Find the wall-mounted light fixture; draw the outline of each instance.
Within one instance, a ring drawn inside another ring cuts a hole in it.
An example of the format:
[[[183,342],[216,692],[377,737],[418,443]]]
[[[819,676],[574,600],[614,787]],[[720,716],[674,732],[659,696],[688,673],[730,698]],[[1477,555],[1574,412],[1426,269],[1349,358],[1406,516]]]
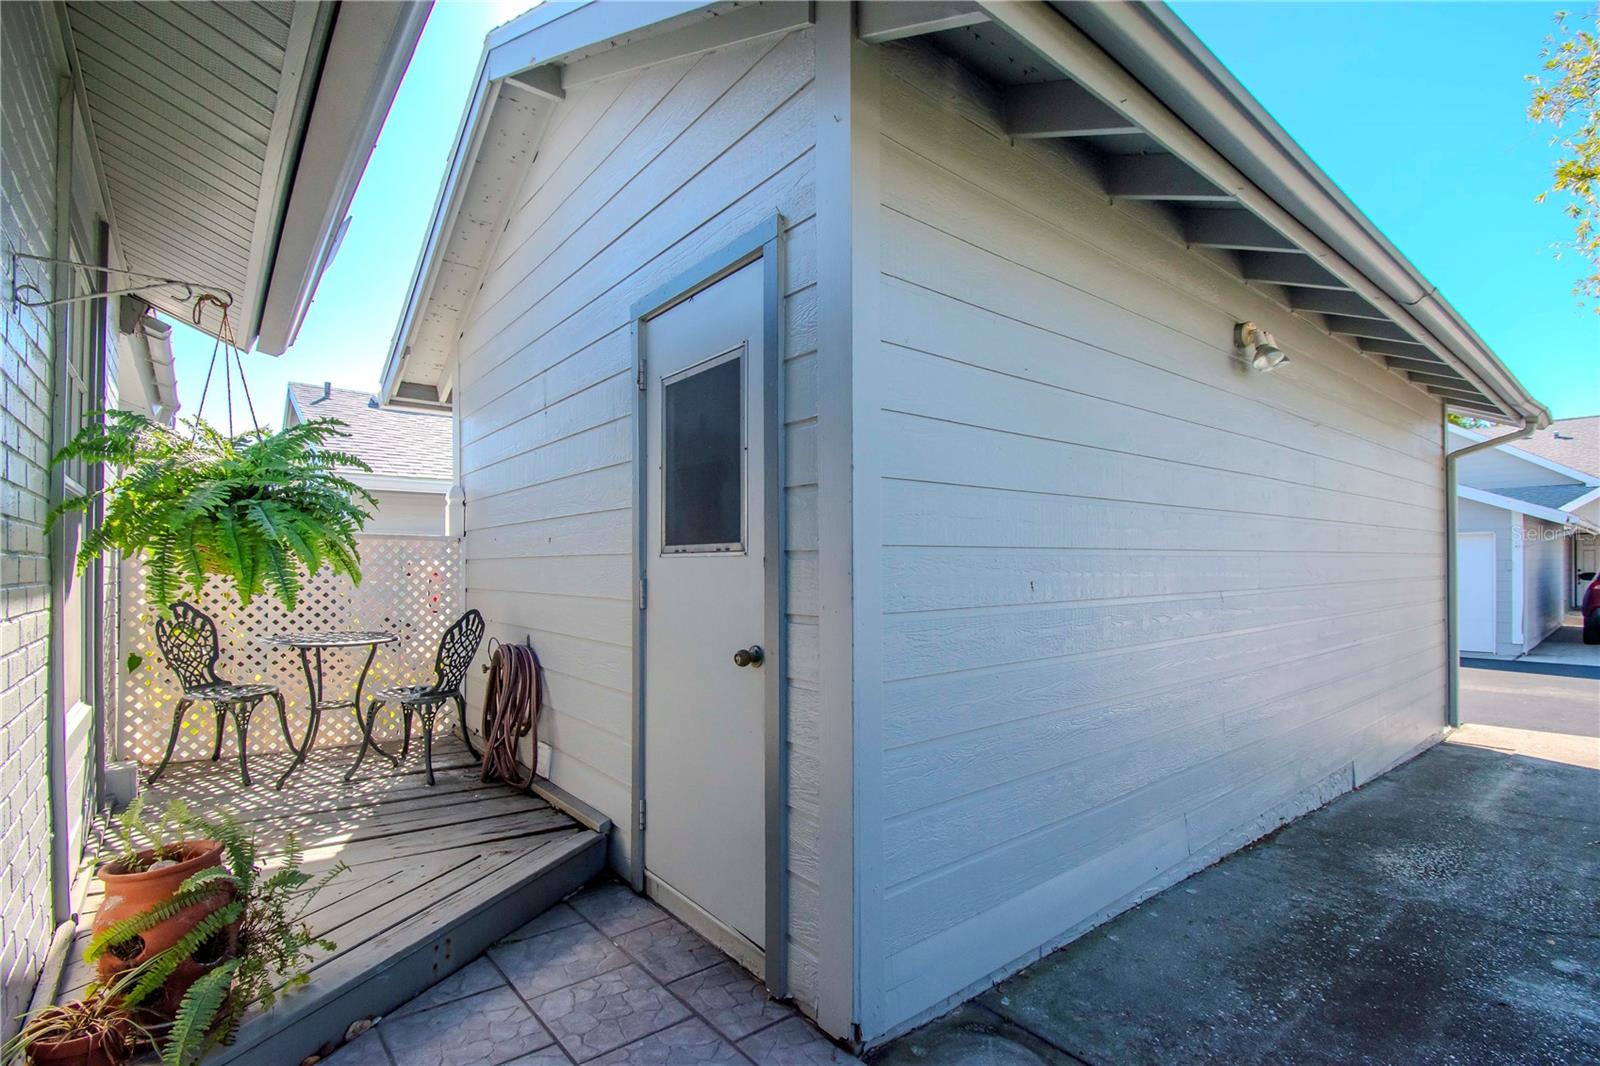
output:
[[[1278,347],[1272,334],[1260,328],[1253,322],[1236,323],[1234,342],[1246,366],[1252,370],[1265,373],[1275,370],[1289,362],[1288,356]]]

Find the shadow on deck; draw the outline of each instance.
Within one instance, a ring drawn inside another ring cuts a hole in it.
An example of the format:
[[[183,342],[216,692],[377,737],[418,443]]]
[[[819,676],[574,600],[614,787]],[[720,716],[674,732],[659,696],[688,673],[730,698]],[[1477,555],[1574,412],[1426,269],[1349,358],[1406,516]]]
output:
[[[477,764],[458,740],[441,738],[435,749],[436,786],[429,788],[417,753],[397,770],[369,757],[356,781],[346,784],[342,779],[354,756],[353,747],[314,752],[281,793],[269,787],[289,757],[265,755],[251,761],[255,787],[242,788],[232,761],[174,764],[156,787],[145,791],[150,811],[177,797],[199,815],[230,815],[253,829],[268,851],[292,830],[305,852],[305,869],[313,874],[341,861],[351,868],[318,896],[307,916],[314,930],[339,946],[315,964],[309,985],[284,999],[271,1011],[248,1018],[235,1044],[209,1055],[207,1063],[291,1065],[342,1035],[351,1021],[387,1012],[477,957],[487,946],[530,920],[594,877],[604,865],[608,821],[552,788],[539,797],[479,781]],[[101,896],[95,880],[80,912],[79,935],[59,989],[61,998],[75,996],[94,975],[81,956]]]

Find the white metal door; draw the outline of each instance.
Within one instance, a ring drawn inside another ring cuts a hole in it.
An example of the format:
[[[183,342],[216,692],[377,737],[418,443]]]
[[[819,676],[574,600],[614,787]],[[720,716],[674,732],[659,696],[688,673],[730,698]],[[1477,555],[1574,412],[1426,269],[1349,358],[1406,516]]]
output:
[[[645,784],[645,865],[650,877],[759,949],[765,940],[765,686],[760,645],[765,621],[765,575],[764,312],[763,265],[757,260],[639,326],[646,384]]]
[[[1464,652],[1495,653],[1496,639],[1495,534],[1488,532],[1458,534],[1457,562],[1459,647]]]

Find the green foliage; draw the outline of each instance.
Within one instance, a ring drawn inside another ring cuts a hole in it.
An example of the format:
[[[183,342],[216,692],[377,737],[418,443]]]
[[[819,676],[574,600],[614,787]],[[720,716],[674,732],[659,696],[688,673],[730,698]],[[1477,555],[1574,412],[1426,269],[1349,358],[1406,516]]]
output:
[[[1450,411],[1447,416],[1449,422],[1463,429],[1474,430],[1487,427],[1491,425],[1488,421]]]
[[[172,974],[214,935],[239,920],[239,954],[201,977],[188,989],[172,1025],[156,1038],[164,1066],[191,1066],[219,1043],[231,1042],[245,1013],[255,1007],[270,1008],[285,991],[304,985],[316,952],[334,951],[335,944],[314,934],[303,917],[315,894],[348,868],[339,862],[317,879],[303,871],[304,854],[296,838],[290,833],[280,854],[264,856],[255,838],[229,816],[216,821],[194,816],[177,804],[169,807],[158,826],[150,826],[135,805],[119,819],[118,832],[124,844],[175,830],[189,839],[215,839],[223,848],[224,864],[191,874],[169,899],[98,933],[86,952],[91,960],[190,905],[231,889],[231,902],[209,915],[176,944],[129,972],[139,975],[126,983],[121,994],[124,1007],[137,1005],[157,992]]]
[[[1534,88],[1528,114],[1533,121],[1552,125],[1559,131],[1552,141],[1562,152],[1554,169],[1552,188],[1537,198],[1542,203],[1552,191],[1568,194],[1564,210],[1575,225],[1574,249],[1589,261],[1592,270],[1575,285],[1575,294],[1600,301],[1600,36],[1594,25],[1597,9],[1574,19],[1566,11],[1556,13],[1557,31],[1547,39],[1541,54],[1543,74],[1528,77]]]
[[[104,490],[104,522],[84,535],[76,562],[81,573],[106,551],[145,557],[148,602],[163,613],[188,590],[198,595],[208,575],[218,575],[231,582],[244,605],[268,591],[292,611],[307,577],[326,565],[360,583],[360,561],[354,538],[372,514],[362,506],[377,506],[371,494],[339,473],[340,468],[369,469],[357,456],[330,448],[328,443],[346,435],[339,419],[315,419],[271,434],[257,429],[231,438],[196,420],[177,432],[134,412],[108,411],[96,416],[55,458],[55,462],[78,460],[123,468],[123,477],[109,480]],[[62,511],[87,511],[96,497],[92,494],[65,499],[50,515],[52,523]]]
[[[11,1062],[25,1057],[38,1045],[68,1041],[85,1036],[114,1037],[124,1045],[141,1040],[148,1041],[152,1036],[136,1020],[125,1002],[124,993],[138,977],[138,969],[122,974],[105,986],[91,983],[80,1000],[48,1006],[24,1016],[18,1032],[0,1050],[0,1061]]]
[[[207,1047],[213,1023],[226,1005],[233,981],[240,967],[239,960],[233,959],[223,963],[197,980],[185,996],[160,1048],[163,1066],[186,1066],[200,1057],[194,1050]]]
[[[171,801],[154,822],[144,817],[145,796],[137,796],[116,819],[114,830],[119,849],[111,861],[120,867],[122,872],[133,873],[147,869],[150,863],[160,859],[176,859],[179,855],[179,845],[183,838],[183,827],[189,818],[188,808],[179,800]],[[147,851],[154,853],[146,859],[140,853]]]

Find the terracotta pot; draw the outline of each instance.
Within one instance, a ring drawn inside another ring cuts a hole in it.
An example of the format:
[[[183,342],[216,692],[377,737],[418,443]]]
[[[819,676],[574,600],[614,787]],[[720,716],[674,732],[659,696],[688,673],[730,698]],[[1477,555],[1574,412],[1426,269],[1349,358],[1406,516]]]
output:
[[[180,860],[173,865],[129,874],[119,863],[108,863],[98,872],[106,893],[93,925],[97,932],[108,925],[139,914],[175,894],[185,880],[201,870],[222,864],[222,846],[213,840],[188,841],[174,848]],[[144,932],[132,947],[138,950],[108,951],[97,960],[97,971],[103,981],[126,969],[136,966],[177,943],[205,918],[234,900],[232,886],[213,894]],[[210,945],[210,957],[201,962],[185,961],[169,980],[161,995],[147,1004],[154,1013],[170,1019],[189,986],[212,967],[237,954],[238,921],[227,926]],[[140,853],[141,865],[154,857],[154,850]]]
[[[123,1039],[115,1033],[87,1035],[64,1041],[38,1041],[29,1048],[27,1062],[33,1066],[121,1066],[129,1061],[129,1052]]]

